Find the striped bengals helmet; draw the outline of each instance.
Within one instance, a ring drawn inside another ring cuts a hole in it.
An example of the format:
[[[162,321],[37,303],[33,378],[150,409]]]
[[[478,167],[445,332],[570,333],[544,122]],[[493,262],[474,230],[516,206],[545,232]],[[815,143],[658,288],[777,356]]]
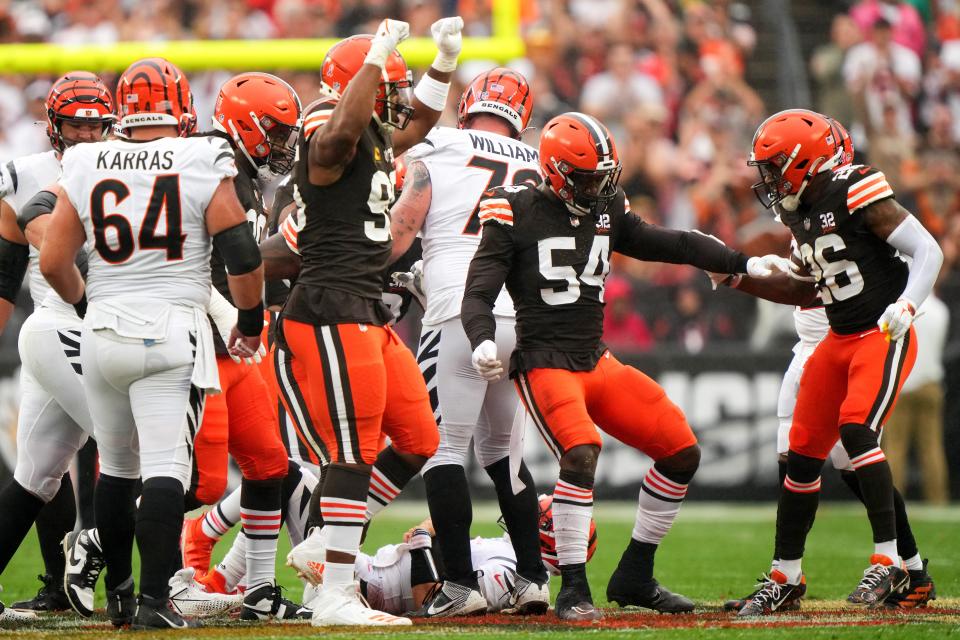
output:
[[[175,126],[182,137],[196,130],[196,113],[188,81],[180,69],[166,59],[157,57],[138,60],[131,64],[118,80],[116,95],[120,119],[119,128],[122,133],[130,128],[141,126]]]
[[[539,495],[539,520],[538,524],[541,555],[544,564],[548,571],[555,575],[559,574],[559,560],[557,554],[553,525],[552,510],[553,496],[549,494]],[[591,518],[588,537],[587,560],[591,559],[596,551],[598,539],[595,521]]]
[[[489,113],[506,119],[514,130],[515,137],[519,138],[522,132],[528,125],[533,109],[533,98],[527,81],[523,75],[509,68],[499,67],[480,74],[471,81],[461,96],[458,108],[458,127],[463,129],[470,115],[478,113]]]
[[[545,125],[540,141],[540,166],[543,177],[549,187],[564,203],[571,214],[578,216],[602,214],[616,195],[621,166],[614,141],[606,127],[592,116],[577,112],[570,112],[554,117]]]
[[[71,143],[62,137],[61,126],[65,121],[77,123],[99,123],[105,135],[115,118],[112,95],[99,77],[92,73],[84,71],[70,71],[53,83],[46,100],[47,124],[47,134],[54,149],[61,152]]]

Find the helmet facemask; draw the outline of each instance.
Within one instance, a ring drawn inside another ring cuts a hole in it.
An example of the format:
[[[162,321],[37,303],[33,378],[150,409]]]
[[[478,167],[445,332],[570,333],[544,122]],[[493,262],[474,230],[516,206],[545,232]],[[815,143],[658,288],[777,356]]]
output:
[[[749,160],[747,165],[757,167],[762,181],[753,184],[751,188],[763,206],[768,209],[780,204],[783,199],[790,195],[793,185],[784,178],[782,171],[789,163],[791,159],[781,152],[771,158],[764,160]]]
[[[407,70],[406,77],[402,80],[382,82],[376,101],[376,113],[382,124],[401,130],[406,127],[413,115],[414,111],[412,104],[412,74]]]
[[[595,170],[576,169],[562,160],[553,160],[554,167],[564,180],[563,186],[557,191],[557,195],[562,199],[571,213],[577,216],[592,215],[596,217],[604,213],[616,195],[622,165],[612,160],[600,162]]]

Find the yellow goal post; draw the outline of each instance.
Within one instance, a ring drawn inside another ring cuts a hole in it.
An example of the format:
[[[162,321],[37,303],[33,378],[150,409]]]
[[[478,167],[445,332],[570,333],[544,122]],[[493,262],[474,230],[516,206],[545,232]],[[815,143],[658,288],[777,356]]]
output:
[[[169,59],[185,71],[200,71],[210,69],[223,69],[236,71],[273,69],[318,71],[325,54],[338,40],[334,38],[316,39],[218,40],[191,40],[156,42],[121,42],[108,45],[89,44],[79,45],[64,45],[48,43],[10,44],[0,45],[0,74],[60,74],[73,69],[82,69],[97,72],[121,72],[137,58],[157,56]],[[524,55],[525,48],[520,33],[518,0],[492,0],[492,35],[488,37],[465,37],[460,60],[483,59],[502,63]],[[400,45],[400,50],[410,67],[427,67],[433,59],[436,51],[432,38],[410,38]]]

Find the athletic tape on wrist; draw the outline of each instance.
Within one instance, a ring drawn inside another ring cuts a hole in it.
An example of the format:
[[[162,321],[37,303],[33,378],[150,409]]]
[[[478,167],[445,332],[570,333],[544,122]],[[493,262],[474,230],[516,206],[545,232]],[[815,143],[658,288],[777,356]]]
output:
[[[449,72],[451,73],[456,70],[458,62],[458,56],[456,55],[451,56],[438,51],[433,62],[432,62],[431,66],[438,71],[443,72]]]
[[[389,47],[383,42],[376,39],[371,43],[371,46],[364,60],[364,64],[372,64],[384,70],[386,62],[390,55],[393,49]]]
[[[414,94],[420,102],[429,108],[436,111],[443,111],[446,104],[450,85],[449,83],[441,82],[425,74],[419,81],[414,90]]]

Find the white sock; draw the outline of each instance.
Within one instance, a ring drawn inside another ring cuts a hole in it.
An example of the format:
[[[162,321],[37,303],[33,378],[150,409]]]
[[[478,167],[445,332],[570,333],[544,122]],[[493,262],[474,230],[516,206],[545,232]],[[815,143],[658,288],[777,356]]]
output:
[[[323,588],[343,588],[347,586],[352,586],[354,581],[354,563],[333,563],[328,561],[324,563],[323,580]]]
[[[246,570],[246,554],[247,538],[241,531],[235,538],[231,547],[221,563],[217,564],[217,570],[224,576],[226,588],[228,592],[233,591],[244,577]]]
[[[213,539],[219,539],[229,531],[239,520],[241,516],[240,509],[240,488],[238,487],[223,500],[205,514],[201,525],[203,533]]]
[[[277,541],[281,524],[281,514],[279,509],[267,511],[254,510],[243,508],[241,514],[242,531],[247,539],[246,552],[246,584],[253,586],[266,582],[274,583],[275,578],[275,569],[277,545]]]
[[[776,558],[772,560],[771,567],[771,571],[779,569],[780,561],[780,560]]]
[[[560,565],[582,564],[587,562],[588,539],[593,507],[593,488],[582,488],[558,478],[554,491],[552,505],[553,525],[558,561]]]
[[[669,531],[680,509],[681,504],[687,493],[687,485],[677,483],[667,478],[653,466],[648,471],[643,480],[639,497],[639,504],[632,536],[635,541],[657,545]]]
[[[373,466],[371,472],[370,483],[366,506],[366,511],[365,517],[368,522],[378,513],[399,496],[401,488],[397,486],[386,477],[377,466]]]
[[[778,571],[785,575],[789,584],[795,585],[800,583],[802,574],[801,559],[793,560],[785,560],[781,559],[777,568]]]
[[[910,571],[919,571],[923,569],[923,561],[920,554],[918,553],[910,558],[905,560],[906,567]]]
[[[900,565],[900,558],[898,552],[896,539],[893,540],[875,543],[875,547],[874,554],[877,554],[885,556],[891,559],[896,567]]]

